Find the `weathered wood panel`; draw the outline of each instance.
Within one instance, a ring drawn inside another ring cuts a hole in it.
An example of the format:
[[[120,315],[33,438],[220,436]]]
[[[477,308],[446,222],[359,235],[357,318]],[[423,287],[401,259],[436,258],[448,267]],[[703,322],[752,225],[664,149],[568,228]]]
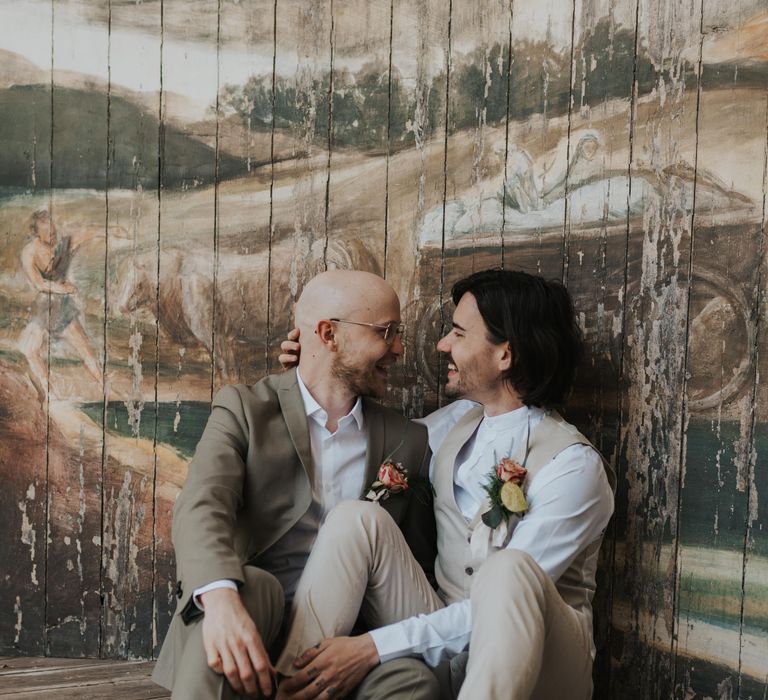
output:
[[[273,181],[271,266],[269,277],[271,306],[269,323],[273,337],[283,337],[292,324],[284,312],[294,302],[307,280],[328,265],[329,250],[328,229],[328,197],[331,138],[332,18],[332,0],[314,0],[310,2],[288,2],[276,4],[274,119],[277,126],[278,118],[290,142],[291,154],[289,164],[275,172]]]
[[[503,222],[503,195],[505,182],[502,178],[508,146],[506,129],[509,85],[510,3],[505,0],[480,4],[471,1],[455,0],[451,6],[452,43],[448,77],[446,180],[443,227],[444,256],[442,261],[444,284],[443,300],[450,300],[450,285],[473,270],[501,266],[504,229]],[[466,40],[467,36],[484,36],[483,45],[469,49]]]
[[[629,206],[633,80],[636,2],[625,0],[603,7],[601,3],[585,3],[580,15],[574,15],[574,36],[576,40],[571,63],[571,110],[569,126],[569,162],[565,185],[565,283],[572,293],[587,346],[587,358],[579,373],[569,412],[616,470],[619,421],[618,402],[623,343],[625,285],[628,247],[637,245],[630,237],[632,215]],[[593,605],[597,656],[593,674],[596,696],[606,696],[610,679],[613,565],[615,550],[615,531],[612,521],[605,537],[598,574],[598,587]]]
[[[434,346],[451,306],[446,303],[452,282],[470,271],[501,264],[563,278],[574,296],[589,347],[570,413],[619,468],[617,515],[604,547],[597,607],[597,697],[760,696],[765,693],[765,564],[762,454],[766,451],[764,393],[766,99],[765,0],[730,4],[677,0],[439,2],[390,0],[209,2],[68,0],[61,3],[0,1],[0,234],[0,380],[7,410],[0,416],[3,543],[15,567],[0,583],[3,650],[129,657],[156,654],[175,603],[170,527],[172,506],[216,388],[223,382],[254,380],[273,368],[279,340],[290,325],[290,305],[312,273],[330,266],[383,271],[402,297],[407,349],[386,402],[417,416],[438,404],[441,367]],[[64,277],[76,291],[86,342],[77,349],[53,323],[56,293],[36,289],[21,263],[33,211],[48,209],[61,229],[97,233],[73,253]]]
[[[155,512],[162,507],[162,491],[157,487],[158,465],[153,447],[159,418],[157,410],[158,340],[157,306],[158,294],[158,243],[161,122],[161,44],[162,40],[161,7],[154,3],[142,8],[141,22],[144,29],[138,42],[127,41],[125,34],[133,29],[135,19],[121,7],[109,8],[111,81],[118,84],[123,70],[120,60],[133,42],[141,72],[137,87],[146,96],[144,110],[123,116],[115,99],[110,121],[111,167],[107,194],[109,207],[108,256],[109,285],[107,330],[109,393],[105,422],[104,565],[105,614],[103,623],[102,656],[143,657],[152,654],[158,618],[163,608],[157,605],[155,590],[160,588],[155,550],[163,544],[164,519],[156,526]],[[122,171],[130,163],[128,172]]]
[[[741,590],[733,591],[735,596],[741,595],[740,638],[737,684],[739,700],[768,695],[768,676],[765,651],[768,647],[768,585],[768,518],[766,514],[765,495],[768,484],[768,358],[768,252],[765,235],[768,230],[768,128],[762,155],[757,147],[749,157],[763,161],[762,194],[762,211],[759,242],[754,259],[758,266],[757,282],[754,294],[749,300],[757,330],[753,359],[754,364],[755,388],[750,401],[744,400],[745,412],[751,419],[751,440],[749,451],[738,465],[738,489],[744,492],[747,511],[744,545],[744,570]]]
[[[752,456],[755,346],[758,318],[753,300],[757,298],[759,265],[753,264],[762,240],[762,187],[765,165],[762,159],[749,157],[763,147],[767,120],[764,88],[756,90],[749,72],[740,75],[711,62],[712,32],[741,32],[744,19],[737,16],[723,24],[714,3],[704,3],[701,91],[698,108],[698,133],[722,133],[717,142],[699,139],[696,167],[696,206],[693,228],[691,298],[688,311],[687,392],[687,444],[679,509],[678,595],[675,691],[678,697],[694,694],[716,696],[728,693],[738,697],[741,650],[745,631],[741,626],[745,535],[750,523],[748,477]],[[712,185],[719,183],[750,197],[729,207],[711,197]],[[742,104],[742,109],[726,117],[726,104]],[[723,72],[729,76],[729,88],[717,86]],[[728,130],[722,130],[727,117]]]
[[[402,378],[395,375],[390,400],[408,415],[422,415],[425,408],[436,404],[437,370],[434,344],[442,329],[441,299],[443,284],[440,273],[445,183],[446,128],[445,103],[449,55],[450,3],[432,3],[427,0],[392,0],[392,79],[390,89],[389,146],[391,154],[389,165],[387,221],[387,276],[400,296],[403,320],[406,325],[405,354],[401,366]],[[437,231],[437,239],[427,239],[423,233],[428,229]],[[432,285],[424,285],[427,274],[436,282]]]
[[[173,502],[186,475],[186,461],[193,452],[185,436],[201,434],[213,387],[223,381],[230,369],[218,350],[216,334],[217,310],[217,235],[218,113],[219,68],[218,43],[220,20],[217,2],[189,3],[168,0],[156,5],[151,21],[161,41],[159,56],[161,86],[159,107],[158,176],[159,217],[154,224],[154,241],[147,248],[147,284],[150,318],[157,323],[146,368],[155,375],[155,431],[153,435],[154,480],[149,484],[155,491],[140,493],[144,507],[151,506],[153,542],[153,580],[145,582],[139,594],[153,603],[155,611],[153,637],[147,640],[153,653],[158,652],[176,605],[176,575],[172,553],[171,526]],[[205,147],[192,157],[176,146],[181,133],[190,135]],[[191,91],[195,101],[186,108],[194,111],[193,127],[182,128],[184,87]],[[195,42],[200,42],[200,51],[184,50]],[[195,109],[201,100],[207,109]]]
[[[10,160],[29,194],[27,205],[0,209],[0,224],[4,241],[2,256],[5,277],[2,296],[3,324],[18,340],[9,347],[4,344],[0,367],[3,414],[0,442],[0,465],[6,486],[0,491],[0,552],[12,567],[0,580],[0,648],[3,653],[45,654],[47,536],[48,520],[48,453],[49,437],[48,406],[49,364],[48,339],[50,295],[44,284],[39,290],[25,270],[24,251],[32,252],[36,239],[32,230],[32,212],[49,207],[51,174],[51,56],[52,8],[5,2],[0,4],[1,22],[13,22],[18,13],[31,12],[36,31],[28,37],[29,45],[48,61],[37,69],[35,86],[3,91],[2,102],[4,110],[20,110],[25,118],[10,129],[3,128],[4,138],[15,145],[15,158]],[[55,450],[66,447],[56,434],[53,444]],[[18,268],[15,285],[10,278]]]
[[[219,182],[217,186],[217,242],[215,298],[215,329],[217,365],[226,369],[217,378],[217,387],[221,381],[251,383],[265,374],[269,343],[264,310],[268,309],[272,198],[271,193],[272,179],[271,164],[274,159],[273,77],[275,4],[271,2],[253,2],[240,5],[225,2],[221,7],[219,46],[219,87],[217,133],[218,153],[245,156],[248,176],[243,182]],[[235,107],[238,97],[248,105],[246,113],[238,112]],[[245,87],[238,86],[244,70],[248,77]],[[228,57],[229,52],[236,52],[240,60],[235,62]]]
[[[391,0],[373,0],[365,6],[365,17],[361,18],[358,8],[343,2],[334,2],[330,40],[331,59],[329,137],[327,236],[325,260],[328,267],[357,268],[384,274],[386,235],[388,120],[390,109]]]
[[[673,641],[676,633],[677,584],[676,567],[679,542],[678,507],[682,460],[684,456],[684,415],[685,367],[690,276],[690,255],[697,126],[696,120],[698,60],[695,56],[692,69],[682,54],[687,45],[699,43],[700,4],[693,2],[660,3],[640,1],[637,61],[646,51],[655,73],[655,89],[648,98],[635,97],[631,169],[646,175],[631,184],[629,199],[640,197],[643,216],[634,227],[630,218],[630,240],[636,236],[643,240],[627,261],[627,296],[620,441],[617,548],[613,602],[613,625],[623,632],[614,648],[621,665],[614,677],[613,690],[620,697],[672,697],[674,677]]]
[[[61,2],[53,6],[52,63],[52,192],[49,212],[58,237],[51,269],[60,255],[62,273],[69,272],[72,288],[68,294],[52,293],[49,329],[49,435],[48,468],[49,500],[47,571],[47,653],[60,657],[76,650],[83,656],[93,656],[99,653],[101,604],[101,573],[100,566],[103,411],[95,410],[96,422],[78,407],[83,403],[104,404],[104,321],[107,202],[103,197],[83,204],[67,187],[84,160],[94,165],[88,175],[90,186],[104,188],[108,177],[109,85],[91,94],[66,85],[63,79],[64,67],[80,60],[90,60],[107,70],[109,26],[94,28],[90,43],[78,42],[72,31],[77,2]],[[74,140],[72,124],[82,118],[93,125],[90,140]],[[51,437],[55,434],[68,449],[51,449]],[[67,241],[70,250],[58,250]],[[54,284],[63,276],[53,274]],[[96,263],[90,270],[85,261]]]

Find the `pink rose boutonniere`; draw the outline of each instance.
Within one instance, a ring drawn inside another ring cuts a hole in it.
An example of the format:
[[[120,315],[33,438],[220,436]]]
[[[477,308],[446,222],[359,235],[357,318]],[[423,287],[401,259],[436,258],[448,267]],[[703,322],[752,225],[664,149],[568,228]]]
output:
[[[371,485],[366,495],[366,499],[374,502],[378,502],[387,498],[392,494],[403,492],[409,488],[407,472],[401,463],[392,461],[390,457],[380,465],[376,480]]]
[[[503,521],[507,523],[511,514],[522,516],[529,509],[525,496],[521,487],[527,474],[527,469],[512,459],[506,457],[501,459],[488,475],[488,481],[483,487],[489,495],[490,507],[482,516],[483,523],[491,529],[497,528]]]

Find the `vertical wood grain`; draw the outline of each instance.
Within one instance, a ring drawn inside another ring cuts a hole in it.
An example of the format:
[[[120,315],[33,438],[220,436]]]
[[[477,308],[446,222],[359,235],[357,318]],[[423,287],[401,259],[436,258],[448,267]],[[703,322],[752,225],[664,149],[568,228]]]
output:
[[[422,234],[427,214],[441,229],[442,223],[445,181],[445,105],[449,38],[450,2],[435,3],[424,0],[413,2],[394,0],[392,11],[392,83],[390,89],[388,204],[387,213],[387,276],[401,299],[406,330],[404,359],[397,365],[388,402],[402,409],[406,415],[421,415],[437,402],[437,361],[434,346],[441,329],[440,287],[441,243],[425,245]]]
[[[46,653],[57,656],[93,656],[99,651],[100,591],[101,482],[102,428],[81,410],[82,403],[103,403],[104,314],[107,202],[104,196],[82,205],[66,190],[82,170],[83,160],[94,164],[87,176],[91,187],[105,190],[107,174],[109,85],[90,91],[69,88],[58,80],[63,66],[87,54],[104,67],[108,64],[108,26],[100,26],[87,46],[71,40],[71,26],[77,10],[76,3],[56,3],[53,16],[52,169],[51,215],[61,241],[70,236],[73,251],[66,280],[76,288],[73,294],[52,296],[49,336],[51,345],[49,381],[49,429],[48,478],[49,506],[46,605]],[[94,125],[89,140],[75,141],[72,127],[82,118]],[[79,313],[66,327],[65,303],[75,303]]]
[[[47,476],[48,413],[48,346],[46,342],[42,352],[43,377],[36,380],[22,350],[4,356],[0,362],[2,405],[6,407],[0,444],[0,468],[6,485],[0,492],[0,547],[5,561],[11,565],[0,579],[0,644],[1,653],[40,655],[45,651],[47,516],[48,491]],[[20,209],[11,208],[4,202],[0,208],[0,232],[11,256],[11,265],[21,267],[22,249],[33,240],[29,228],[30,216],[35,209],[48,207],[51,170],[52,5],[37,5],[33,8],[30,3],[29,11],[35,11],[37,32],[28,39],[44,55],[48,50],[49,63],[41,69],[40,84],[30,94],[24,127],[16,134],[25,152],[24,180],[31,196],[30,206]],[[45,304],[46,293],[39,293],[29,284],[24,297],[15,303],[3,303],[0,318],[22,338],[30,330],[47,331],[47,317],[39,323],[37,329],[29,329],[30,315],[27,308]],[[15,5],[3,3],[0,8],[4,22]]]
[[[276,3],[275,73],[277,81],[291,100],[291,106],[284,124],[284,134],[288,141],[289,160],[274,180],[272,215],[273,226],[271,256],[270,298],[279,304],[272,303],[269,322],[273,338],[283,338],[291,325],[291,308],[307,281],[318,272],[326,269],[328,247],[327,224],[330,106],[332,67],[331,33],[332,29],[331,0],[313,0],[309,2]],[[276,342],[273,354],[278,352]]]
[[[758,320],[753,300],[758,296],[759,255],[761,246],[763,160],[752,156],[763,148],[766,123],[765,89],[755,89],[753,76],[711,63],[709,46],[720,37],[742,31],[750,16],[736,11],[728,24],[723,23],[715,3],[704,2],[701,93],[699,102],[697,167],[687,361],[687,451],[679,508],[678,600],[675,688],[679,698],[692,693],[714,696],[731,687],[735,697],[742,640],[739,633],[744,565],[743,545],[750,518],[749,472],[752,459],[755,342]],[[729,198],[712,189],[727,182]],[[725,117],[728,104],[740,104],[742,108]]]
[[[476,270],[500,266],[502,262],[502,231],[499,225],[506,148],[507,122],[507,89],[509,77],[510,2],[503,0],[480,4],[463,0],[452,0],[452,22],[458,47],[466,44],[468,37],[477,37],[473,50],[453,52],[452,70],[449,79],[448,106],[448,146],[446,158],[446,222],[444,264],[445,298],[449,296],[450,287],[457,280]]]
[[[363,11],[344,2],[334,2],[331,41],[333,59],[328,186],[328,242],[325,258],[327,266],[368,270],[382,274],[384,269],[387,181],[387,144],[390,81],[389,68],[391,0],[373,0],[366,4]]]
[[[752,421],[752,438],[748,458],[741,464],[745,481],[745,490],[748,513],[744,538],[744,566],[742,584],[742,603],[740,627],[741,639],[738,664],[738,699],[743,700],[768,695],[768,676],[765,651],[768,646],[768,628],[765,604],[768,594],[766,571],[768,564],[768,526],[765,509],[765,494],[768,490],[768,482],[765,469],[768,457],[768,336],[766,321],[768,317],[768,248],[766,241],[768,218],[768,126],[762,157],[763,164],[762,211],[760,226],[760,239],[756,259],[759,271],[753,305],[756,318],[757,340],[755,347],[755,390],[750,408],[754,411]],[[768,109],[768,95],[764,90],[765,100]]]
[[[586,355],[569,402],[568,414],[616,469],[616,446],[619,427],[618,398],[622,347],[629,216],[629,171],[631,152],[630,134],[632,115],[632,73],[635,45],[635,1],[627,0],[609,5],[607,15],[599,3],[579,3],[574,18],[574,46],[572,63],[569,153],[571,162],[566,179],[566,267],[564,280],[573,298],[586,346]],[[598,652],[593,673],[596,697],[606,697],[611,672],[610,659],[612,580],[615,534],[612,522],[604,538],[598,570],[598,585],[593,603],[595,642]],[[593,155],[577,152],[593,136],[597,138]],[[582,194],[595,182],[604,183],[603,188],[586,200]]]
[[[673,691],[673,647],[678,599],[676,562],[679,539],[678,504],[684,445],[684,396],[692,213],[697,127],[697,88],[698,60],[694,56],[693,69],[682,55],[687,46],[697,46],[701,16],[700,3],[687,1],[663,3],[640,1],[636,66],[646,50],[655,70],[655,90],[649,99],[636,98],[631,169],[634,175],[629,198],[638,198],[643,217],[630,219],[630,241],[641,245],[631,245],[627,271],[627,288],[620,447],[618,509],[615,522],[617,535],[613,607],[613,648],[620,667],[612,677],[614,693],[621,697],[670,697]]]
[[[268,347],[267,329],[270,264],[270,224],[274,119],[271,95],[273,75],[274,35],[274,2],[266,1],[238,4],[226,2],[221,5],[219,52],[219,78],[218,147],[220,158],[245,156],[247,170],[244,178],[231,181],[220,175],[217,191],[217,237],[216,310],[215,327],[217,366],[226,367],[226,372],[217,381],[252,383],[266,373],[266,353],[254,350],[259,344]],[[236,113],[227,104],[226,95],[237,88],[245,91],[244,99],[251,102],[250,112]],[[261,98],[269,101],[268,107],[254,99],[257,89]],[[240,77],[245,66],[248,78],[244,88]],[[236,62],[229,56],[234,53],[238,55]]]

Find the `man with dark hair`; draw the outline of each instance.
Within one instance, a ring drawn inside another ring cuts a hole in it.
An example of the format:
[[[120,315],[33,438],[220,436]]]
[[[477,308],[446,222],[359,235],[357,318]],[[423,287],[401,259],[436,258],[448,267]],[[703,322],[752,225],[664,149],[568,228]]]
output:
[[[613,508],[614,474],[586,438],[554,412],[570,389],[581,353],[581,340],[570,297],[561,283],[520,272],[493,270],[473,274],[453,287],[455,308],[451,330],[436,346],[448,356],[446,394],[471,399],[446,406],[425,419],[434,455],[432,466],[438,534],[437,593],[418,569],[400,535],[374,504],[343,502],[331,514],[320,532],[297,591],[289,637],[277,670],[290,677],[280,685],[281,695],[300,699],[344,695],[377,664],[405,656],[420,656],[438,671],[444,695],[489,700],[516,698],[590,698],[593,650],[591,605],[599,547]],[[347,637],[359,611],[376,629],[359,637]]]

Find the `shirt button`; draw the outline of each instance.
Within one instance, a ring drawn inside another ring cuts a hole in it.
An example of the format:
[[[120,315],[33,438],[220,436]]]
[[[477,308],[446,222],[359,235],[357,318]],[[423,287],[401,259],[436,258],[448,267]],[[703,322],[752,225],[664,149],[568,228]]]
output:
[[[474,572],[473,568],[472,567],[468,567],[465,569],[465,573],[469,576],[471,576]]]

